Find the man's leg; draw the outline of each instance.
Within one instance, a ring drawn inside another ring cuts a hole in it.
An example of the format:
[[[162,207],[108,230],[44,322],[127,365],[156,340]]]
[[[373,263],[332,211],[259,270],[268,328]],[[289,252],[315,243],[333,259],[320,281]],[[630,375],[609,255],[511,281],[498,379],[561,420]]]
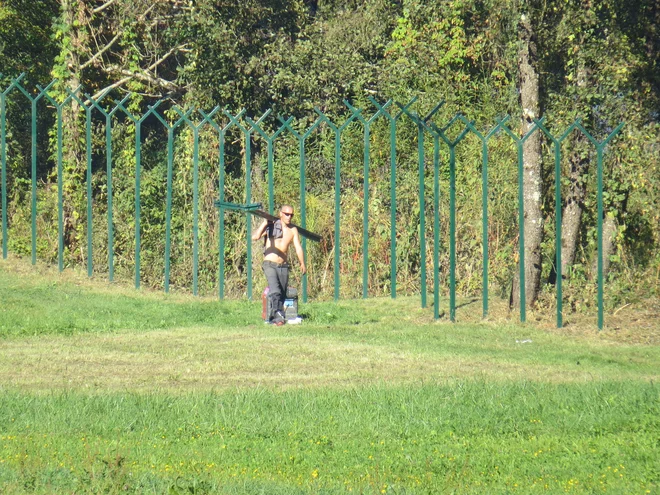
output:
[[[268,316],[269,321],[274,321],[277,317],[277,312],[280,304],[280,300],[282,292],[280,281],[279,269],[276,264],[266,261],[263,264],[263,268],[267,281],[269,289],[268,297],[270,302],[270,308],[271,310]]]
[[[288,264],[285,264],[277,269],[280,288],[280,291],[278,307],[278,312],[281,314],[277,316],[285,320],[285,314],[284,303],[286,299],[287,289],[288,285],[289,269]]]

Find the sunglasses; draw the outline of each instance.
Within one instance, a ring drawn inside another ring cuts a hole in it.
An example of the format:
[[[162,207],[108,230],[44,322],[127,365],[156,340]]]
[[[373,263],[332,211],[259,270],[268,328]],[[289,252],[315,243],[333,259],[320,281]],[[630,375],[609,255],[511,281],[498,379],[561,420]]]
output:
[[[294,213],[293,212],[289,213],[286,212],[282,212],[283,215],[284,213],[284,215],[292,218],[294,215]]]

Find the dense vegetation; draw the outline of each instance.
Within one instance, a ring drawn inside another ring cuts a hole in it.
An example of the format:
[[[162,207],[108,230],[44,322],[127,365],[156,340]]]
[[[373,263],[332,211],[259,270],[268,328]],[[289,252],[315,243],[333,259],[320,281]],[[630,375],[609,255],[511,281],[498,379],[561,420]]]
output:
[[[3,90],[21,73],[27,73],[21,84],[30,91],[55,79],[50,95],[58,102],[81,84],[85,93],[109,101],[133,94],[126,108],[139,115],[161,98],[160,114],[174,122],[173,107],[210,109],[217,105],[234,113],[243,108],[255,119],[271,108],[274,115],[295,116],[295,129],[306,129],[316,117],[314,106],[342,123],[348,114],[343,99],[371,114],[370,96],[381,102],[391,98],[404,104],[416,97],[415,110],[423,115],[445,100],[434,120],[441,126],[459,111],[487,132],[498,117],[509,113],[515,131],[525,130],[525,120],[544,115],[549,129],[558,136],[577,118],[600,141],[624,120],[625,128],[607,150],[605,165],[605,252],[610,281],[608,304],[657,291],[660,268],[659,78],[658,61],[660,13],[656,2],[557,0],[542,2],[451,0],[274,1],[162,0],[8,0],[0,5],[0,62]],[[595,152],[587,139],[575,133],[563,144],[564,273],[569,273],[566,296],[573,307],[592,303],[595,250]],[[491,164],[489,241],[492,283],[508,297],[516,271],[517,219],[516,151],[505,135],[490,141]],[[402,118],[397,138],[398,285],[404,293],[418,290],[420,264],[416,126]],[[166,133],[160,121],[149,119],[142,128],[144,282],[162,286]],[[481,142],[471,135],[457,149],[459,291],[469,295],[480,291],[480,186]],[[29,253],[30,104],[15,91],[7,97],[7,149],[10,250]],[[83,263],[86,246],[84,114],[75,100],[64,109],[65,256],[68,264]],[[342,294],[359,294],[362,207],[361,192],[362,128],[353,123],[344,138],[342,173]],[[134,212],[134,123],[118,114],[112,130],[117,274],[129,277],[133,266]],[[389,292],[389,184],[383,180],[389,165],[389,133],[385,120],[373,124],[370,215],[370,292]],[[190,286],[192,201],[191,180],[192,129],[184,126],[176,134],[175,154],[172,282],[181,287]],[[201,209],[200,274],[203,291],[213,292],[217,281],[218,217],[212,201],[218,198],[218,135],[206,129],[200,138]],[[46,103],[38,103],[39,257],[53,261],[57,254],[54,181],[56,146],[54,113]],[[535,206],[540,231],[525,237],[537,243],[535,269],[541,289],[553,283],[554,237],[553,148],[542,138],[528,153],[537,154]],[[323,125],[308,143],[307,223],[320,231],[333,232],[333,133]],[[95,270],[106,272],[104,209],[107,198],[104,118],[94,112],[94,152]],[[298,141],[287,136],[276,145],[277,201],[298,201]],[[245,285],[245,220],[232,216],[226,226],[230,293],[243,293]],[[245,141],[231,132],[227,144],[228,199],[243,201]],[[332,241],[310,248],[311,290],[326,297],[331,295]],[[254,199],[265,201],[266,142],[256,136],[252,142]],[[426,191],[432,191],[432,139],[426,139]],[[427,238],[432,238],[430,195],[425,209]],[[448,151],[441,148],[443,189],[446,185]],[[447,233],[448,214],[443,208],[440,231]],[[443,274],[447,267],[446,239],[442,256]],[[276,119],[269,116],[263,126],[276,126]],[[530,94],[529,79],[539,81]]]

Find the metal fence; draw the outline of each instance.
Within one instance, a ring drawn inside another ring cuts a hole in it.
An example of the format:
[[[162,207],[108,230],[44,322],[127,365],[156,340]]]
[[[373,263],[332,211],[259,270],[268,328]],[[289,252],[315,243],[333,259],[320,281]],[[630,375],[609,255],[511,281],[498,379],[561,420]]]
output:
[[[519,227],[520,321],[526,320],[523,204],[523,143],[534,133],[542,133],[554,149],[557,326],[562,327],[561,214],[562,213],[561,181],[562,144],[573,131],[582,133],[595,148],[597,160],[598,326],[603,327],[603,157],[606,145],[619,133],[623,123],[611,131],[601,142],[577,120],[556,137],[546,128],[543,117],[522,137],[508,125],[508,116],[497,121],[489,131],[480,131],[475,123],[458,114],[441,126],[432,121],[443,103],[424,116],[411,109],[415,99],[405,104],[390,100],[382,103],[370,98],[373,110],[360,109],[345,101],[348,117],[342,122],[336,122],[316,107],[316,118],[306,130],[295,129],[293,118],[276,117],[277,125],[268,129],[263,124],[271,112],[270,109],[257,119],[249,118],[244,110],[236,114],[217,106],[209,112],[173,106],[177,119],[169,120],[159,111],[160,100],[137,115],[127,109],[130,94],[120,101],[108,102],[107,94],[95,99],[80,90],[68,91],[65,98],[56,99],[51,91],[55,81],[45,87],[27,88],[22,83],[23,76],[14,79],[0,92],[0,160],[2,166],[2,245],[4,259],[8,249],[7,122],[7,99],[24,97],[31,104],[31,255],[33,265],[37,256],[37,104],[44,99],[55,110],[57,187],[58,188],[58,269],[63,270],[63,110],[75,100],[85,114],[87,170],[86,172],[87,273],[92,276],[92,112],[105,119],[105,158],[107,175],[107,228],[108,277],[112,281],[114,276],[112,120],[120,113],[135,125],[135,287],[140,288],[141,239],[141,128],[147,118],[156,117],[167,132],[167,202],[166,202],[165,228],[164,288],[170,290],[171,218],[172,218],[172,170],[176,129],[188,126],[193,131],[193,293],[198,294],[199,183],[199,139],[202,128],[213,128],[218,135],[219,163],[218,162],[219,202],[225,201],[225,137],[231,129],[243,136],[245,177],[251,178],[252,144],[259,138],[267,145],[268,210],[273,213],[274,205],[274,141],[287,133],[299,143],[300,200],[301,227],[306,228],[306,141],[321,126],[327,126],[334,134],[334,299],[340,299],[342,135],[350,124],[361,125],[364,133],[362,192],[363,193],[362,297],[368,297],[368,270],[369,270],[369,174],[371,161],[371,129],[377,119],[384,119],[389,126],[390,151],[390,224],[391,273],[391,298],[397,297],[397,125],[403,117],[417,127],[420,211],[425,213],[427,194],[433,194],[433,305],[435,318],[440,318],[440,298],[439,248],[440,249],[439,202],[441,194],[449,194],[449,320],[456,321],[456,149],[470,132],[482,142],[482,296],[484,318],[489,313],[488,178],[489,177],[489,141],[495,135],[508,135],[518,152],[518,227]],[[427,249],[425,215],[420,213],[420,266],[421,305],[427,307]],[[219,218],[218,297],[225,297],[225,221],[222,207]],[[449,191],[440,191],[440,148],[444,146],[449,151]],[[426,191],[425,139],[432,138],[433,192]],[[252,246],[250,241],[251,219],[247,216],[247,297],[252,298]],[[246,180],[244,199],[246,204],[252,201],[252,180]],[[302,278],[302,298],[307,299],[307,277]],[[461,131],[452,139],[457,125]],[[302,244],[305,252],[308,249],[304,238]]]

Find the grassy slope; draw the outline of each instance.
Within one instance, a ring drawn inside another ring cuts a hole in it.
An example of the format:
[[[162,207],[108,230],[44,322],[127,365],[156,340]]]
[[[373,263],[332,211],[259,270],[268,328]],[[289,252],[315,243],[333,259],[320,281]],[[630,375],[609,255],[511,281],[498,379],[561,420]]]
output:
[[[9,493],[127,492],[132,493],[521,493],[652,493],[659,485],[660,400],[655,384],[660,368],[659,347],[617,343],[612,334],[585,332],[570,336],[511,323],[454,325],[433,322],[430,313],[411,299],[305,304],[305,324],[275,328],[260,324],[258,303],[222,302],[148,293],[91,283],[72,274],[56,275],[14,263],[0,266],[0,485]]]

